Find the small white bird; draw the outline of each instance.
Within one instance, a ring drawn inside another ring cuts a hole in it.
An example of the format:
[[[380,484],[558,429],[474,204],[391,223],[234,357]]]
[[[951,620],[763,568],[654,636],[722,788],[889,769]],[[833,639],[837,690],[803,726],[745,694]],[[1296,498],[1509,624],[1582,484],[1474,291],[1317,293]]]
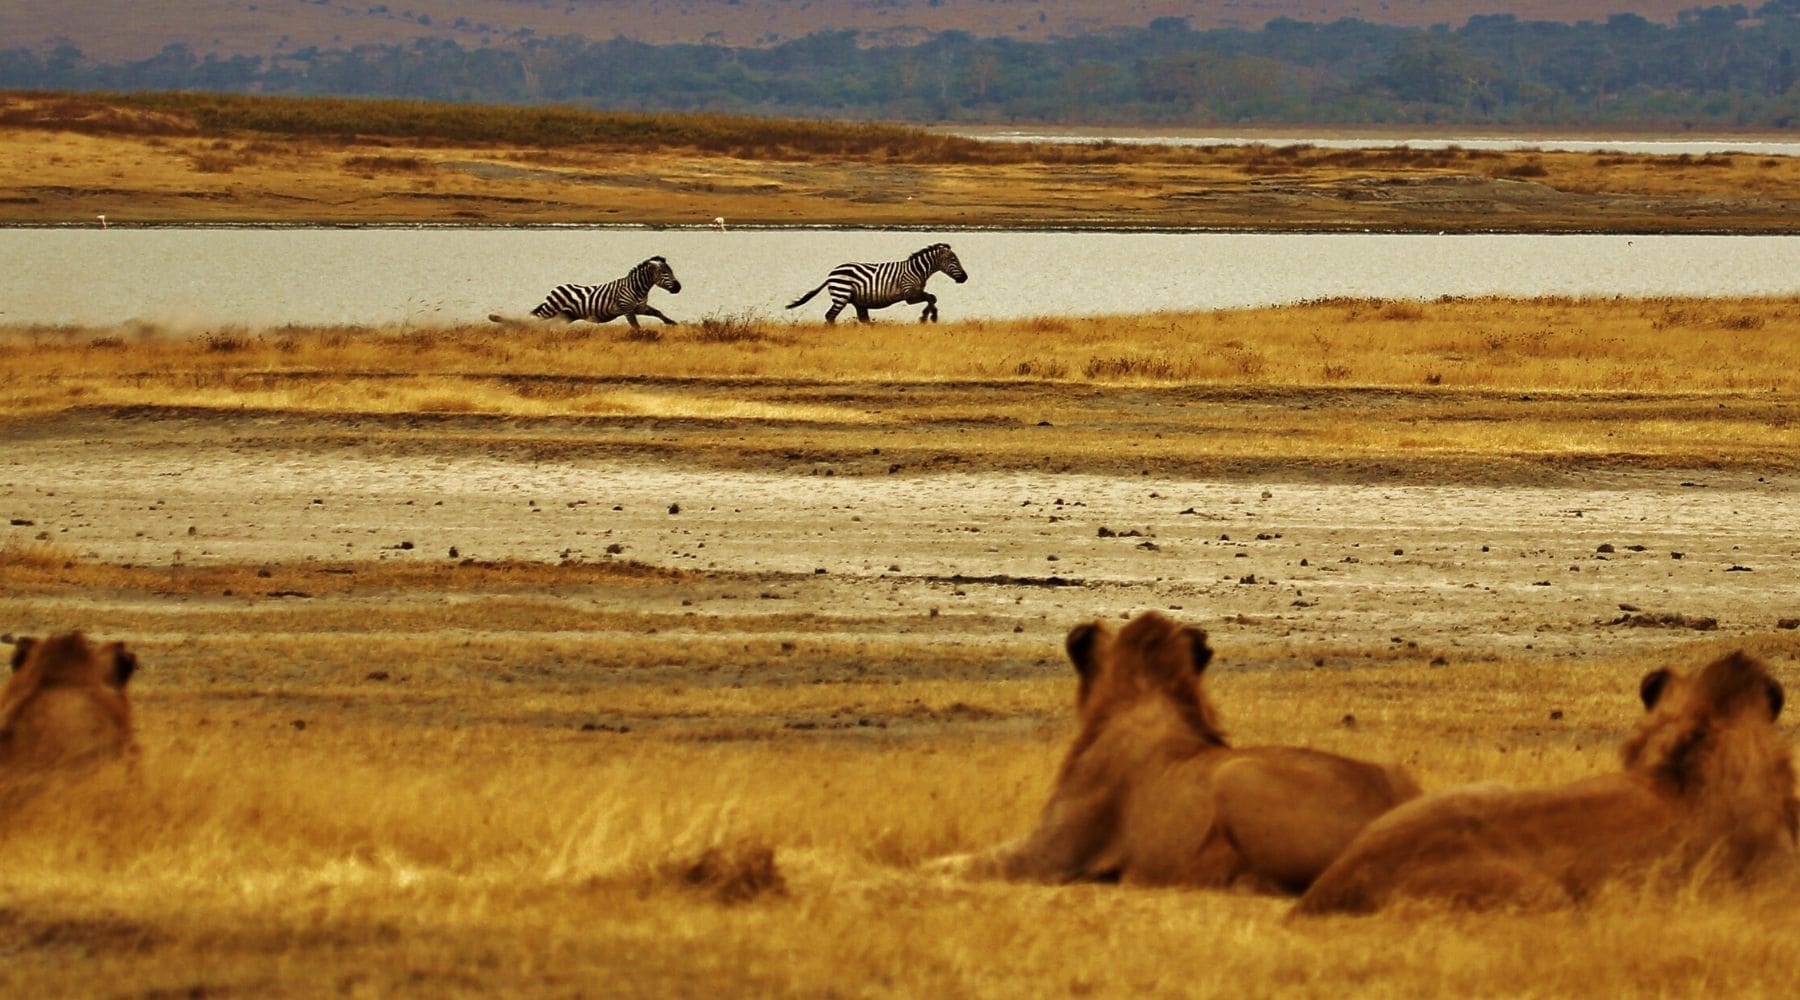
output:
[[[106,215],[102,213],[97,215],[99,221],[102,229],[106,229],[107,227]]]
[[[721,217],[715,217],[712,221],[712,228],[721,232],[725,231],[725,220]]]

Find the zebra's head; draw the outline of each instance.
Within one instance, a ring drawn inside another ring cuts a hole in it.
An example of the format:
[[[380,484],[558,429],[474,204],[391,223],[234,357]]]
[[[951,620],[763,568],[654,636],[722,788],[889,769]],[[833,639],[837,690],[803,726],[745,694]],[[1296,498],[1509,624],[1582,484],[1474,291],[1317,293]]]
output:
[[[665,258],[659,255],[649,258],[639,265],[637,270],[649,274],[652,278],[654,285],[672,293],[680,293],[681,285]]]
[[[968,276],[948,243],[936,243],[918,252],[914,257],[925,257],[933,269],[941,271],[960,284],[966,282]]]

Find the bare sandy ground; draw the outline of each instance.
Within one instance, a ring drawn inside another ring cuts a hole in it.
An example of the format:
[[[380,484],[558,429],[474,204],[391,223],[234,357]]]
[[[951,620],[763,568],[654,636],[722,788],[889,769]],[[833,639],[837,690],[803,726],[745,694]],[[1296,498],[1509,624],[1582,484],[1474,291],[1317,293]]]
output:
[[[727,470],[562,446],[555,461],[535,458],[526,441],[471,448],[404,447],[306,417],[249,415],[165,422],[88,413],[17,428],[0,464],[0,544],[48,541],[86,560],[143,565],[384,560],[627,561],[699,572],[678,583],[574,595],[592,609],[813,616],[815,629],[839,620],[890,632],[1005,630],[1042,648],[1076,620],[1162,607],[1209,626],[1221,640],[1286,644],[1276,663],[1322,663],[1337,650],[1396,647],[1428,660],[1611,655],[1669,644],[1673,638],[1765,633],[1800,613],[1800,547],[1791,530],[1796,478],[1741,471],[1616,470],[1522,486],[1322,474],[1296,458],[1296,476],[1230,480],[984,469],[818,476],[777,468]],[[32,615],[101,616],[111,597],[32,598]]]

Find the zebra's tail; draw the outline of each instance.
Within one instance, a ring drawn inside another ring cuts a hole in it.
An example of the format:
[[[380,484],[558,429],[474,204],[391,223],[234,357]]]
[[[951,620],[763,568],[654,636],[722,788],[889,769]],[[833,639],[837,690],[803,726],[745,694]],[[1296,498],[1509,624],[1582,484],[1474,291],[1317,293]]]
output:
[[[799,298],[787,304],[786,308],[790,309],[795,308],[807,302],[824,289],[829,282],[824,282]]]
[[[508,325],[524,325],[533,321],[528,317],[524,317],[508,316],[497,313],[489,313],[488,318],[491,322]]]

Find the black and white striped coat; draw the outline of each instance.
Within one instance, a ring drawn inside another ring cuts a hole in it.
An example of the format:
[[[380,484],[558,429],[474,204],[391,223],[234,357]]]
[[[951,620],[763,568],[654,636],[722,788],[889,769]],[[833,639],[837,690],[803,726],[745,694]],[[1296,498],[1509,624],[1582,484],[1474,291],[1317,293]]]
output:
[[[802,305],[823,290],[829,290],[832,305],[825,315],[826,323],[832,323],[847,303],[855,308],[859,321],[869,322],[869,309],[886,307],[901,302],[926,304],[920,316],[921,323],[938,319],[937,298],[924,290],[926,281],[935,271],[942,271],[960,285],[968,276],[948,243],[936,243],[911,254],[906,260],[880,263],[846,263],[832,269],[824,283],[787,305],[790,309]]]
[[[670,325],[677,322],[646,302],[650,291],[659,287],[673,294],[681,292],[681,285],[664,257],[655,255],[637,265],[623,277],[602,285],[563,284],[553,289],[542,303],[532,310],[532,316],[541,319],[562,318],[567,321],[584,320],[596,323],[603,323],[622,315],[633,329],[638,327],[637,315],[651,315]]]

